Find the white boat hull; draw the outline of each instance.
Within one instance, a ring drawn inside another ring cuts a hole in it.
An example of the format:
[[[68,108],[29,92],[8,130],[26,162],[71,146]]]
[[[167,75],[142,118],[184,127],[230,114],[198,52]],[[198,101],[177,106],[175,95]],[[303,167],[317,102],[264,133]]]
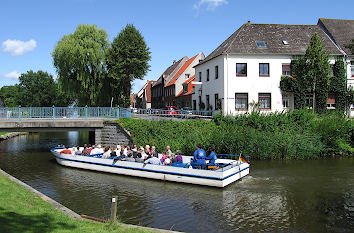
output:
[[[228,166],[223,169],[213,170],[206,170],[167,166],[147,164],[127,161],[113,161],[113,159],[107,159],[67,154],[60,154],[59,151],[54,149],[50,151],[55,155],[57,162],[61,165],[71,167],[91,170],[132,176],[169,181],[185,183],[218,187],[224,187],[236,181],[249,174],[249,164],[240,162],[233,160],[227,160],[230,161],[234,161],[233,164]]]

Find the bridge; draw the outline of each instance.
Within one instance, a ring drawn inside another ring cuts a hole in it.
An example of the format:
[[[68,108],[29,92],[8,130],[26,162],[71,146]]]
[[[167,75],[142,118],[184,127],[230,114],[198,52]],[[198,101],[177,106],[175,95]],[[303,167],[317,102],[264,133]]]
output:
[[[213,112],[207,111],[190,111],[176,110],[146,109],[131,109],[115,107],[36,107],[4,107],[0,108],[0,132],[32,132],[65,131],[89,131],[90,142],[98,144],[103,144],[108,145],[120,143],[125,144],[131,144],[130,134],[115,121],[121,118],[126,118],[135,117],[150,120],[159,120],[163,119],[180,120],[188,120],[197,118],[208,119],[213,118]]]

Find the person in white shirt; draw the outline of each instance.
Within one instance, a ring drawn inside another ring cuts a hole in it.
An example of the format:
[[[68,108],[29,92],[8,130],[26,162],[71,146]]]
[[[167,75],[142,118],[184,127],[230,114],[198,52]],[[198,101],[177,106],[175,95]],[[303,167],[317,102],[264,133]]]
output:
[[[111,150],[110,152],[109,147],[105,147],[104,152],[102,156],[103,159],[109,158],[111,155]]]
[[[164,162],[163,161],[163,165],[170,165],[171,163],[170,155],[166,154],[166,158]]]
[[[99,154],[103,153],[104,152],[102,148],[101,149],[101,145],[97,145],[99,146],[95,147],[92,149],[90,154],[92,155]]]

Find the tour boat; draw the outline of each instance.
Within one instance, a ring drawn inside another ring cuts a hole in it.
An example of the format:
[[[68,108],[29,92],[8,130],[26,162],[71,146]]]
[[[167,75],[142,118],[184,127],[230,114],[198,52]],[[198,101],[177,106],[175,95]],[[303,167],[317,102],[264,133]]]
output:
[[[78,168],[112,173],[133,176],[177,182],[218,187],[224,187],[248,175],[250,167],[248,161],[241,159],[236,159],[220,158],[215,161],[218,166],[210,166],[206,165],[204,169],[196,169],[191,167],[190,163],[192,156],[183,156],[183,162],[177,163],[170,165],[159,165],[147,164],[136,162],[116,160],[111,157],[106,159],[100,158],[102,154],[101,155],[87,156],[60,153],[64,148],[56,148],[51,150],[57,161],[60,165]],[[227,156],[233,158],[238,158],[238,156]],[[214,170],[209,170],[211,168]]]

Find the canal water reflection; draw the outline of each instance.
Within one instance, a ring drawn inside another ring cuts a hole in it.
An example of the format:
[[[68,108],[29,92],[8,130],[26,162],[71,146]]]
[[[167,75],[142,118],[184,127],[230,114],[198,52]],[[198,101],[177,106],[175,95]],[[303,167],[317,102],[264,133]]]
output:
[[[354,158],[307,161],[253,161],[251,167],[251,174],[242,180],[223,189],[213,188],[143,179],[69,168],[58,165],[49,150],[58,144],[81,145],[88,141],[88,132],[60,132],[24,135],[0,143],[0,168],[78,213],[108,219],[110,211],[110,198],[114,195],[118,195],[118,214],[121,221],[127,223],[188,232],[263,232],[285,231],[298,232],[351,232],[354,228]]]

